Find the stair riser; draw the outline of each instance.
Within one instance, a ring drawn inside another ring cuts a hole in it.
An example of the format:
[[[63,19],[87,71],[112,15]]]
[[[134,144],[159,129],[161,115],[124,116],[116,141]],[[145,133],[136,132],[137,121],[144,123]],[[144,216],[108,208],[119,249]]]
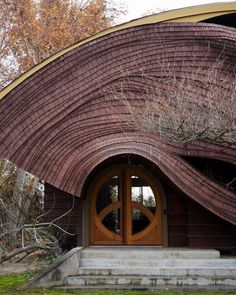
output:
[[[236,268],[232,269],[226,269],[228,268],[222,269],[206,269],[193,268],[189,269],[177,269],[173,268],[167,269],[164,268],[160,269],[147,269],[149,270],[141,269],[122,269],[124,268],[118,269],[120,268],[112,269],[85,269],[81,268],[83,269],[79,269],[79,275],[138,275],[145,276],[149,275],[164,276],[188,276],[186,275],[195,276],[209,276],[207,277],[216,276],[235,276],[236,278]]]
[[[167,278],[169,277],[160,278],[162,277],[156,278],[150,278],[146,277],[140,278],[131,278],[127,277],[111,278],[113,277],[105,278],[100,277],[98,278],[80,278],[74,277],[76,278],[66,278],[65,283],[67,285],[76,285],[80,286],[95,285],[125,285],[144,286],[151,285],[149,286],[166,285],[191,286],[195,285],[200,286],[207,286],[211,285],[214,286],[218,285],[220,286],[224,285],[229,286],[236,286],[236,278],[205,278],[207,277],[201,278],[189,277],[183,278],[175,277]]]
[[[95,288],[99,290],[104,288],[127,289],[149,289],[182,287],[185,288],[217,288],[236,289],[236,259],[220,259],[218,251],[212,250],[193,250],[160,249],[132,247],[133,248],[109,247],[88,248],[83,250],[78,271],[78,275],[65,278],[64,282],[65,286],[75,288],[81,289]]]
[[[143,260],[129,259],[125,260],[113,259],[81,259],[80,263],[80,267],[89,267],[94,268],[98,267],[103,268],[132,267],[173,267],[190,268],[188,267],[195,268],[204,268],[208,267],[221,268],[226,268],[230,267],[232,268],[236,268],[236,260]]]
[[[89,259],[98,258],[110,259],[114,258],[114,254],[117,259],[145,259],[143,260],[150,259],[219,259],[220,255],[218,251],[198,251],[200,252],[194,251],[190,251],[182,252],[178,251],[174,252],[166,251],[152,251],[154,252],[149,251],[145,252],[139,251],[122,251],[118,252],[110,251],[101,251],[95,250],[97,251],[83,251],[82,256],[82,258],[91,258]]]

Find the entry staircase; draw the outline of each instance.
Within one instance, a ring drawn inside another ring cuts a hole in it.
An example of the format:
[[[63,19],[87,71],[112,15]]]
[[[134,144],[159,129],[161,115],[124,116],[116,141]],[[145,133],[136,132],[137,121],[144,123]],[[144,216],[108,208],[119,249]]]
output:
[[[220,258],[219,252],[215,250],[202,250],[180,249],[152,247],[89,247],[81,250],[79,265],[77,274],[72,276],[65,277],[63,288],[69,289],[92,290],[103,290],[112,289],[116,290],[125,289],[143,290],[172,289],[180,288],[187,289],[236,290],[236,258]]]

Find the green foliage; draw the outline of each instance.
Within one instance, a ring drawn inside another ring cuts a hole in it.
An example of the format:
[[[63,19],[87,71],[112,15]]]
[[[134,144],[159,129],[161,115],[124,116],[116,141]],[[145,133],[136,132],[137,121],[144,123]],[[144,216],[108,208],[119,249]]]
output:
[[[28,272],[24,272],[26,273],[19,274],[15,274],[0,276],[0,294],[15,294],[18,287],[28,280],[30,277]]]
[[[49,249],[49,250],[46,254],[46,259],[49,264],[52,264],[58,257],[57,253],[55,253],[54,249]]]

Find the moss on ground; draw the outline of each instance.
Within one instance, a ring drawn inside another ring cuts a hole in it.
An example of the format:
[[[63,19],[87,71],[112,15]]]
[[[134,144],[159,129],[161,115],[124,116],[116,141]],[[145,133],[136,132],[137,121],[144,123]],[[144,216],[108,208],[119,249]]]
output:
[[[80,292],[70,291],[72,292],[67,291],[63,291],[54,289],[45,289],[41,288],[37,289],[22,289],[23,284],[27,282],[34,274],[33,272],[24,272],[26,273],[8,275],[0,276],[0,294],[5,295],[67,295],[69,294],[80,295],[84,294],[89,295],[143,295],[174,295],[178,294],[178,295],[182,294],[191,295],[219,295],[223,293],[217,292],[168,292],[164,291],[160,292],[144,291],[129,291],[107,292]],[[236,293],[227,293],[227,295],[236,295]]]

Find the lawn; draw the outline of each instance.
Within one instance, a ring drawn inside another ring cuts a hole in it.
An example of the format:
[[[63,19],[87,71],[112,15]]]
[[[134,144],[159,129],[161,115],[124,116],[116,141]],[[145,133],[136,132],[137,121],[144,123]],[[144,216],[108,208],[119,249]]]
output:
[[[0,276],[0,294],[7,295],[64,295],[72,294],[76,295],[85,294],[85,292],[74,292],[64,291],[52,289],[45,289],[41,288],[37,289],[29,289],[25,290],[21,288],[24,283],[30,278],[32,277],[32,272],[26,272],[21,274],[8,275]],[[159,292],[145,291],[120,291],[118,292],[98,292],[86,293],[86,295],[105,295],[103,294],[110,295],[150,295],[173,295],[177,294],[196,295],[218,295],[223,293],[217,292],[183,292],[185,293],[179,292],[169,292],[165,291]],[[236,295],[236,293],[226,293],[229,295]]]

